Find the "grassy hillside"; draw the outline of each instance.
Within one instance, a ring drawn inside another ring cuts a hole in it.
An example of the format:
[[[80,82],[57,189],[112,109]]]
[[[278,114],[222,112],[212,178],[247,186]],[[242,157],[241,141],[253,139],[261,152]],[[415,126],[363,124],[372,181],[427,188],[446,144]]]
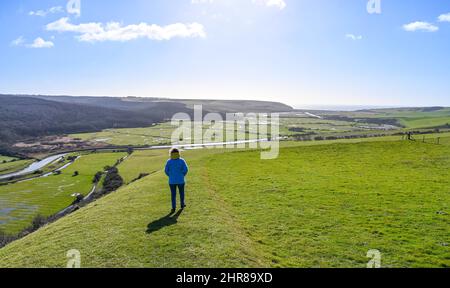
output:
[[[322,116],[326,119],[343,120],[348,122],[352,122],[356,121],[359,125],[362,123],[371,123],[372,125],[379,124],[385,124],[397,126],[401,126],[404,128],[412,129],[431,128],[449,126],[446,124],[450,124],[450,108],[442,107],[427,107],[423,108],[405,108],[383,109],[362,110],[350,112],[324,111],[317,111],[313,113]],[[338,128],[349,129],[345,125],[341,125],[337,123]]]
[[[186,104],[188,107],[192,108],[196,105],[202,105],[204,110],[212,112],[224,113],[231,112],[264,112],[268,113],[275,112],[288,112],[293,110],[293,108],[287,105],[281,103],[273,102],[262,101],[240,100],[172,100]]]
[[[36,215],[49,216],[58,212],[69,206],[75,200],[70,194],[79,193],[86,196],[92,189],[93,185],[92,180],[97,171],[103,171],[104,166],[112,165],[119,159],[125,156],[127,153],[96,153],[98,154],[83,155],[70,166],[62,171],[61,175],[55,175],[8,185],[0,186],[0,207],[8,207],[4,209],[0,209],[0,230],[10,234],[15,234],[28,226]],[[73,177],[75,171],[79,172],[79,176]]]
[[[431,117],[433,118],[426,117],[408,118],[404,118],[400,120],[402,124],[409,128],[413,128],[415,129],[419,128],[438,127],[443,126],[447,126],[450,128],[449,123],[450,125],[450,116],[446,116],[444,117]]]
[[[373,142],[290,147],[283,148],[278,160],[260,161],[258,152],[222,153],[218,150],[191,151],[184,154],[191,167],[188,188],[188,208],[176,217],[167,216],[170,207],[166,177],[160,169],[166,160],[167,152],[141,152],[126,160],[118,168],[128,181],[144,170],[156,172],[39,231],[0,250],[0,267],[64,267],[66,263],[65,253],[71,249],[80,249],[83,267],[332,267],[365,267],[367,261],[366,254],[369,249],[379,249],[383,254],[382,263],[384,267],[412,267],[419,266],[450,267],[450,251],[448,246],[449,208],[450,198],[448,170],[450,166],[450,140],[445,138],[442,145],[407,142]]]
[[[90,105],[91,106],[105,107],[122,110],[131,111],[144,111],[148,112],[156,109],[166,111],[171,107],[178,107],[178,112],[185,112],[186,106],[191,109],[196,105],[202,105],[205,112],[206,111],[223,113],[234,112],[278,112],[291,111],[292,107],[278,102],[243,100],[200,100],[178,99],[153,98],[149,97],[110,97],[68,96],[33,96],[33,97],[65,103]]]
[[[126,183],[129,183],[138,178],[140,174],[153,174],[159,172],[161,169],[161,167],[168,158],[168,153],[164,151],[158,150],[147,150],[143,151],[136,151],[125,161],[118,166],[120,174]]]
[[[385,117],[398,119],[401,124],[408,128],[414,129],[436,127],[448,125],[450,122],[450,108],[440,107],[429,107],[427,108],[414,108],[392,109],[376,110],[378,117]]]

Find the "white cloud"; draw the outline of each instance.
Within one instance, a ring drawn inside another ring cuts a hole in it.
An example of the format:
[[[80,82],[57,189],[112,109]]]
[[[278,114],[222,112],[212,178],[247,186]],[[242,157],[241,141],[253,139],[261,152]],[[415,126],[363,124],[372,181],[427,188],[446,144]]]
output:
[[[203,38],[207,36],[203,25],[196,23],[186,24],[178,23],[165,26],[160,26],[152,24],[142,23],[135,25],[122,26],[122,24],[115,22],[110,22],[106,24],[100,23],[84,23],[76,25],[69,22],[69,18],[62,18],[57,21],[48,24],[45,28],[49,31],[64,32],[71,32],[81,34],[76,38],[80,41],[88,42],[109,41],[121,41],[123,42],[141,38],[147,38],[153,40],[169,40],[173,38]]]
[[[27,46],[27,47],[32,48],[50,48],[54,47],[54,43],[50,41],[46,41],[40,37],[38,38],[36,38],[32,44],[28,45]]]
[[[348,39],[354,40],[354,41],[358,40],[362,40],[363,38],[363,36],[359,35],[350,34],[346,34],[345,37]]]
[[[448,14],[443,14],[438,17],[439,22],[450,22],[450,13],[446,13]]]
[[[405,24],[403,27],[404,30],[410,32],[420,31],[431,32],[435,32],[439,30],[439,27],[427,22],[422,22],[418,21],[413,23]]]
[[[22,46],[25,42],[25,40],[23,36],[20,36],[20,37],[12,41],[11,44],[13,46]]]
[[[64,12],[64,11],[63,7],[59,6],[54,6],[56,7],[52,7],[46,10],[44,10],[30,11],[29,14],[31,16],[37,16],[44,17],[48,15],[49,14],[53,14],[60,13]]]

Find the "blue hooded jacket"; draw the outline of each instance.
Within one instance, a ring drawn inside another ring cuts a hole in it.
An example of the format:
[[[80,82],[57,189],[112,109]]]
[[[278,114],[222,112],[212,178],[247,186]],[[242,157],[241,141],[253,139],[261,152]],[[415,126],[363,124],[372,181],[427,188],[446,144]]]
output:
[[[180,158],[181,159],[172,159],[168,160],[165,168],[165,172],[166,174],[169,178],[169,184],[172,185],[181,184],[185,184],[185,177],[188,173],[189,170],[187,165],[184,159]]]

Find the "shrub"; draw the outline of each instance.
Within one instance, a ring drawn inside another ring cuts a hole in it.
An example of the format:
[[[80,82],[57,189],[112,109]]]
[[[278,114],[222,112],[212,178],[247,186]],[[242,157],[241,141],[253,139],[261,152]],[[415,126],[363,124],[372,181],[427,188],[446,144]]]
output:
[[[147,173],[140,173],[138,177],[130,182],[134,182],[139,180],[143,178],[149,176],[147,175],[151,175]]]
[[[84,196],[79,193],[76,193],[75,199],[71,205],[75,205],[78,204],[83,201],[84,197]]]
[[[70,156],[66,158],[68,159],[67,160],[71,162],[75,161],[77,158],[77,156]]]
[[[99,181],[101,180],[103,173],[103,172],[97,172],[94,177],[93,182],[95,184],[99,183]]]
[[[102,194],[107,194],[118,189],[119,188],[124,184],[123,178],[119,175],[119,170],[115,167],[111,167],[108,171],[103,182],[103,189]]]
[[[0,248],[5,246],[10,243],[16,240],[17,240],[18,237],[16,236],[8,235],[2,231],[0,229]]]
[[[48,223],[48,218],[46,218],[41,215],[37,215],[33,220],[31,226],[27,229],[27,232],[31,233],[37,230],[43,226]]]

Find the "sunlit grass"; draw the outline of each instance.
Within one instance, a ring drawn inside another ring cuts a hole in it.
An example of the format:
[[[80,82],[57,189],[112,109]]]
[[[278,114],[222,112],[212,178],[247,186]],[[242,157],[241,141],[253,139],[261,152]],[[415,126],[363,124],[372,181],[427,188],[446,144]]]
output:
[[[38,215],[49,216],[54,214],[69,206],[75,199],[70,196],[74,193],[79,193],[86,196],[91,190],[93,186],[93,178],[96,172],[102,171],[105,166],[114,164],[117,160],[126,155],[125,153],[95,153],[97,154],[84,155],[73,164],[66,169],[62,171],[61,175],[54,175],[42,178],[17,183],[4,186],[0,186],[0,201],[1,205],[0,222],[0,229],[9,234],[13,234],[18,232],[30,224],[33,218]],[[73,178],[74,171],[78,171],[79,175]]]
[[[449,267],[448,235],[450,146],[447,138],[443,138],[444,145],[404,141],[317,145],[283,148],[278,159],[262,162],[258,151],[227,153],[215,150],[188,151],[183,153],[191,168],[188,179],[187,194],[188,207],[176,220],[165,217],[171,209],[166,177],[162,171],[168,152],[138,152],[118,167],[129,180],[142,171],[154,171],[152,175],[138,181],[39,231],[0,250],[0,267],[64,267],[66,262],[65,254],[68,249],[78,249],[82,254],[82,267],[365,267],[368,260],[365,255],[370,248],[382,251],[382,267]]]

